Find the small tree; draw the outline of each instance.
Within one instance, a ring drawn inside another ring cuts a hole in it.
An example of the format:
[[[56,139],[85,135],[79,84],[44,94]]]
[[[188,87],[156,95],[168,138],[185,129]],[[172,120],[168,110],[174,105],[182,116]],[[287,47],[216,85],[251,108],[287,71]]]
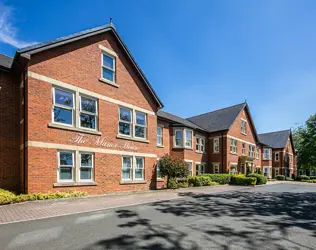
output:
[[[186,162],[185,161],[178,158],[173,157],[169,155],[166,155],[159,159],[159,165],[161,176],[163,177],[167,176],[167,186],[169,189],[169,183],[171,179],[176,178],[181,178],[186,177],[190,174],[189,173]]]

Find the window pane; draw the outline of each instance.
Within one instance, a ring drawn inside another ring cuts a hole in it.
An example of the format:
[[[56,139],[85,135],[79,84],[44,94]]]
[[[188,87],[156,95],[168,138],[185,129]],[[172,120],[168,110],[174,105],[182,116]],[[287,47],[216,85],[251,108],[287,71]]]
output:
[[[73,117],[72,110],[69,110],[57,107],[54,107],[54,122],[57,122],[72,125],[72,121]]]
[[[136,169],[143,169],[144,167],[144,159],[142,158],[137,157],[136,160]]]
[[[122,122],[119,122],[119,133],[125,135],[131,135],[130,126],[130,124]]]
[[[107,69],[103,67],[102,70],[102,77],[105,79],[112,81],[114,81],[114,72]]]
[[[157,127],[157,135],[162,135],[162,128],[161,127]]]
[[[82,153],[81,156],[81,166],[92,166],[92,154],[86,154]]]
[[[136,137],[145,138],[145,127],[143,127],[135,126],[135,135]]]
[[[186,139],[188,140],[192,140],[192,131],[186,131]]]
[[[131,122],[131,110],[123,108],[120,108],[120,120],[125,121]]]
[[[64,105],[69,107],[73,107],[73,93],[65,91],[58,89],[55,88],[55,103],[58,104]]]
[[[96,120],[94,115],[82,114],[81,112],[80,117],[80,126],[83,127],[88,128],[95,129],[95,125],[96,121],[94,120]]]
[[[112,69],[114,68],[114,59],[111,57],[104,54],[103,55],[103,66],[105,66]]]
[[[145,126],[146,124],[146,115],[142,113],[136,112],[136,124]]]
[[[81,97],[81,110],[84,111],[92,113],[96,113],[96,100],[87,98],[85,97]]]
[[[158,164],[157,165],[157,170],[156,168],[157,174],[157,178],[160,178],[158,179],[162,178],[161,175],[160,168]]]
[[[92,175],[92,169],[90,168],[81,168],[80,171],[80,179],[85,180],[91,180],[92,178],[91,179]]]
[[[143,175],[143,169],[135,169],[135,179],[143,179],[144,178]]]
[[[131,158],[129,157],[123,157],[123,168],[125,168],[126,170],[126,168],[130,169],[131,167]]]
[[[127,180],[131,179],[131,170],[129,169],[124,169],[123,167],[122,172],[122,178],[123,180]]]
[[[71,152],[59,152],[59,156],[60,164],[58,165],[62,165],[73,166],[73,153]]]
[[[59,174],[59,179],[64,180],[72,180],[72,168],[70,167],[60,167]]]

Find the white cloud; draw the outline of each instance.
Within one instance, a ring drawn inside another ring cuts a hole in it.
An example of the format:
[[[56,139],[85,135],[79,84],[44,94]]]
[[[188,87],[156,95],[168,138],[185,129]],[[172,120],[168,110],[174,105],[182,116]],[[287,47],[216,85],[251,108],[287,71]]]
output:
[[[4,6],[4,5],[0,3],[0,42],[6,43],[18,48],[21,48],[26,47],[35,43],[36,42],[29,42],[21,40],[17,38],[18,29],[12,24],[12,20],[14,12],[13,8],[12,7]]]

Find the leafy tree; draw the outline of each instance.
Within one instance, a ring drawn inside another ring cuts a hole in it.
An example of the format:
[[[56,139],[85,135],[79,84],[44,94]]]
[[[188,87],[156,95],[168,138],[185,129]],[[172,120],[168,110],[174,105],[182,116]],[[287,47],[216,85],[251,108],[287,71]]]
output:
[[[186,177],[190,174],[189,173],[186,162],[184,160],[170,156],[171,155],[166,155],[159,159],[159,165],[161,176],[163,177],[167,176],[167,187],[169,187],[170,181],[171,179],[178,178]]]
[[[296,150],[297,162],[298,169],[307,170],[316,170],[316,114],[310,116],[303,126],[298,127],[293,133],[293,137],[295,149]]]

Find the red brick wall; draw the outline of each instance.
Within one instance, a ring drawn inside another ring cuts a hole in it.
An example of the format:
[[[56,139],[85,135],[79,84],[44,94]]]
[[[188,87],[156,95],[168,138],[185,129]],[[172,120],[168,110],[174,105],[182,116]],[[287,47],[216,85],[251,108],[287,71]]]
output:
[[[137,74],[129,61],[114,38],[107,33],[34,55],[31,60],[28,70],[108,97],[154,112],[157,112],[157,105]],[[28,159],[28,181],[27,185],[29,193],[72,189],[81,190],[86,190],[90,193],[99,193],[120,191],[143,190],[150,188],[155,188],[156,177],[155,173],[156,157],[145,157],[145,176],[146,184],[120,184],[122,163],[121,155],[113,154],[95,153],[95,181],[98,186],[80,187],[52,187],[57,181],[57,149],[52,149],[33,147],[28,147],[27,153]],[[52,119],[52,84],[29,77],[27,85],[28,91],[27,99],[28,131],[28,141],[62,144],[77,146],[75,142],[70,141],[78,132],[47,127]],[[148,143],[117,138],[118,130],[119,105],[98,99],[99,130],[107,142],[121,144],[128,143],[137,147],[136,153],[157,154],[156,138],[157,116],[147,113],[147,135]],[[98,46],[100,44],[112,50],[118,55],[116,62],[116,82],[119,86],[118,88],[99,81],[101,70],[101,51]],[[101,136],[83,133],[88,140],[92,141]],[[91,147],[85,144],[80,146]]]
[[[20,191],[19,184],[19,115],[19,86],[12,78],[9,73],[0,70],[0,139],[0,188],[9,189],[15,191]]]

